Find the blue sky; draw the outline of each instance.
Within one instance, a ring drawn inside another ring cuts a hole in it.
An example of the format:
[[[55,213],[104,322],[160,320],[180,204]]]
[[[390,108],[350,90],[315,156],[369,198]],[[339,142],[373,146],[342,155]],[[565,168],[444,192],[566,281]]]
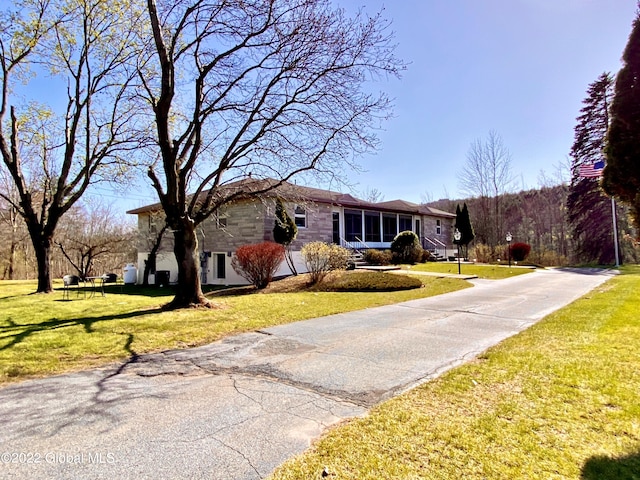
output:
[[[395,115],[380,133],[381,147],[377,153],[360,159],[360,164],[368,172],[349,174],[347,180],[359,191],[377,189],[389,200],[400,198],[418,203],[424,199],[461,198],[457,178],[472,140],[485,139],[492,128],[499,133],[512,156],[512,167],[518,189],[538,187],[540,171],[553,176],[557,166],[566,161],[573,139],[573,129],[587,88],[604,70],[615,74],[621,67],[620,59],[629,35],[636,8],[634,0],[334,0],[351,12],[361,5],[370,15],[383,8],[385,17],[391,20],[397,43],[397,55],[409,64],[401,80],[393,79],[377,85],[395,98]],[[143,187],[119,197],[119,203],[131,208],[156,201],[152,190]],[[106,201],[115,197],[104,191]]]
[[[541,169],[552,177],[558,164],[566,160],[573,141],[573,130],[588,86],[605,70],[615,74],[621,67],[621,58],[637,8],[635,0],[386,0],[335,0],[350,11],[359,6],[372,13],[384,7],[384,15],[392,20],[398,46],[397,55],[410,64],[400,81],[390,81],[381,86],[395,98],[395,118],[388,122],[380,136],[381,148],[375,155],[362,158],[361,163],[368,172],[350,177],[361,190],[374,188],[382,192],[386,201],[398,198],[419,202],[427,196],[434,198],[460,198],[457,179],[472,140],[485,139],[491,128],[499,133],[512,156],[512,166],[518,189],[537,187]]]

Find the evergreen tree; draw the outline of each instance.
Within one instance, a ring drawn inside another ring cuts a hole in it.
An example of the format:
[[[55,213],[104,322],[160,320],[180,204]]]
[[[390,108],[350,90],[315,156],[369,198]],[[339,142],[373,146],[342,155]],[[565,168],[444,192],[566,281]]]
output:
[[[465,247],[465,258],[468,258],[468,247],[470,243],[474,240],[475,236],[475,232],[472,223],[470,219],[468,208],[466,202],[465,202],[461,211],[461,226],[460,231],[462,235],[461,241]]]
[[[285,249],[285,259],[293,275],[297,275],[297,271],[294,264],[290,247],[292,242],[295,240],[298,230],[293,219],[288,214],[281,199],[279,197],[276,201],[275,220],[273,231],[274,241],[279,244],[283,245]]]
[[[468,259],[468,245],[475,237],[474,229],[470,220],[467,204],[465,202],[461,210],[459,203],[456,208],[456,217],[455,228],[458,229],[461,234],[461,238],[459,242],[453,242],[464,247],[464,257]]]
[[[611,107],[611,121],[607,138],[606,153],[607,163],[604,170],[603,183],[604,190],[630,206],[634,224],[636,229],[640,229],[640,11],[634,20],[631,33],[623,55],[623,66],[616,78],[614,95]]]
[[[575,260],[582,262],[597,262],[603,264],[613,263],[615,259],[610,199],[602,191],[598,178],[584,178],[579,175],[580,165],[588,165],[603,160],[606,135],[609,125],[609,109],[613,86],[613,79],[609,73],[603,73],[589,87],[577,120],[573,145],[570,153],[572,160],[572,175],[567,202],[567,214],[573,240]]]

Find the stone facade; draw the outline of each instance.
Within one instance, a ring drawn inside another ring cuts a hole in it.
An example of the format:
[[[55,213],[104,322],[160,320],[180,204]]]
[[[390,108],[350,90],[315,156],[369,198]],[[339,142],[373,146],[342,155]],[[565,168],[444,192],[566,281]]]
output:
[[[396,225],[408,226],[406,222],[402,225],[399,220],[410,218],[411,229],[418,234],[425,248],[447,255],[447,246],[451,245],[455,215],[399,200],[375,204],[359,200],[351,196],[323,190],[289,185],[289,192],[294,191],[296,200],[284,200],[285,207],[298,226],[298,235],[291,247],[298,272],[307,271],[299,250],[306,244],[315,241],[343,243],[348,236],[345,232],[346,224],[345,211],[354,212],[369,212],[363,218],[363,233],[365,229],[365,217],[371,220],[371,214],[379,214],[380,218],[398,215]],[[273,240],[273,229],[275,221],[275,194],[256,198],[239,200],[223,207],[197,227],[200,256],[201,278],[202,284],[242,284],[247,282],[233,271],[231,263],[235,251],[239,246]],[[159,205],[152,205],[128,212],[138,215],[139,244],[138,249],[139,283],[154,238],[164,222]],[[169,230],[165,235],[156,262],[156,271],[169,271],[171,282],[177,281],[177,266],[173,253],[173,236]],[[390,240],[358,244],[356,248],[389,248]],[[277,275],[285,275],[290,273],[284,261]],[[342,245],[354,247],[350,241]],[[336,225],[340,228],[333,232]]]

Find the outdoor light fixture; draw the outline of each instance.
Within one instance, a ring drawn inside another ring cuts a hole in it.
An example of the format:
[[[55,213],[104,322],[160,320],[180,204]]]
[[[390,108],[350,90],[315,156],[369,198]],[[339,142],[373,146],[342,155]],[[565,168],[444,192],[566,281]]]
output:
[[[506,240],[508,243],[508,254],[509,264],[509,268],[511,268],[511,259],[510,244],[513,238],[511,233],[509,232],[507,232],[506,236]]]
[[[459,243],[462,237],[462,235],[460,231],[456,228],[456,229],[453,235],[455,241],[458,246],[457,250],[458,266],[458,272],[459,276],[461,274],[460,267],[460,245]]]

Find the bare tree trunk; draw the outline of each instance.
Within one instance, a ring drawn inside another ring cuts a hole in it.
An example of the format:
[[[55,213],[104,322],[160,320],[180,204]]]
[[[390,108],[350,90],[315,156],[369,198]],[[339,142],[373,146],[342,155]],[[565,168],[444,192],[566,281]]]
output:
[[[14,267],[15,259],[16,247],[16,243],[15,238],[12,238],[10,249],[9,259],[8,272],[8,279],[10,280],[14,280],[14,271],[15,271]]]
[[[33,245],[36,257],[38,269],[38,284],[36,293],[49,293],[53,291],[51,277],[50,257],[51,253],[51,238],[41,237],[38,242],[33,242]]]
[[[165,223],[161,230],[156,236],[153,243],[152,247],[145,263],[143,275],[143,286],[148,286],[148,279],[152,266],[155,273],[157,261],[157,255],[161,245],[164,234],[167,229],[167,224]]]
[[[166,307],[170,309],[198,306],[210,306],[211,304],[202,293],[199,268],[198,244],[195,226],[192,222],[187,219],[181,223],[181,228],[177,229],[174,226],[174,252],[178,265],[178,280],[175,297]]]

